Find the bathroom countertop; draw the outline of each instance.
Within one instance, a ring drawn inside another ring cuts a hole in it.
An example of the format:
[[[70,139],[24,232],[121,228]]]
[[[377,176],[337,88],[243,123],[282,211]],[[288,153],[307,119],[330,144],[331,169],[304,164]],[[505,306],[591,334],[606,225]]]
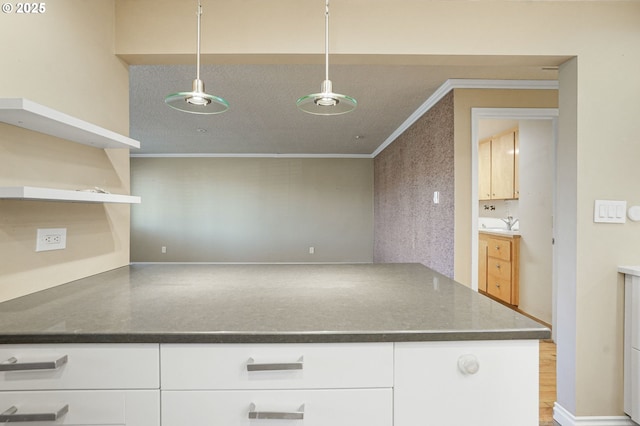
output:
[[[466,340],[546,339],[550,337],[550,330],[536,322],[420,264],[301,264],[279,265],[134,264],[0,304],[0,344],[24,343],[283,343]]]
[[[512,237],[520,237],[520,233],[519,230],[496,229],[492,229],[480,228],[478,230],[480,233],[496,235]]]

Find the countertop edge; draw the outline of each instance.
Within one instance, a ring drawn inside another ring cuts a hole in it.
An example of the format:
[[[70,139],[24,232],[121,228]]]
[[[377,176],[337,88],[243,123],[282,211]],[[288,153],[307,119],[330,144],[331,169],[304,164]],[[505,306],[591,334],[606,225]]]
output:
[[[49,333],[41,334],[6,334],[0,335],[0,344],[68,344],[101,343],[126,343],[130,344],[151,343],[162,344],[171,343],[253,344],[260,343],[357,343],[380,342],[458,341],[501,340],[542,340],[551,338],[551,330],[542,327],[538,329],[520,330],[498,330],[468,331],[440,332],[436,331],[416,332],[314,332],[264,333],[221,332],[207,333],[117,333],[83,334],[64,333],[58,334]]]
[[[618,272],[621,273],[634,276],[640,276],[640,266],[618,266]]]

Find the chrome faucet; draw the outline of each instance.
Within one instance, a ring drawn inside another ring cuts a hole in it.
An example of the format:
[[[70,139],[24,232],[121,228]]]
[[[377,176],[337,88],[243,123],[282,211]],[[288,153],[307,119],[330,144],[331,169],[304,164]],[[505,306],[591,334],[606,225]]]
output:
[[[508,230],[511,231],[513,227],[518,221],[518,219],[515,219],[511,216],[507,216],[507,218],[505,219],[501,218],[502,221],[506,223],[507,227]]]

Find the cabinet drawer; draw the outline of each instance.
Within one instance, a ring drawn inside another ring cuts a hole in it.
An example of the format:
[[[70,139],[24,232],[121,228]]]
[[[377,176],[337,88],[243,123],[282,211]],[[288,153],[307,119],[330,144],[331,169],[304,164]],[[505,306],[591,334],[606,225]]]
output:
[[[58,389],[126,389],[159,388],[159,345],[80,345],[66,344],[64,345],[0,345],[0,370],[17,368],[21,370],[0,371],[0,386],[0,390],[26,390],[35,389],[39,390]],[[43,363],[47,364],[66,357],[66,362],[61,362],[57,368],[28,370]]]
[[[338,344],[222,344],[171,344],[161,345],[161,374],[162,388],[184,390],[195,389],[302,389],[377,387],[391,387],[393,383],[393,343],[374,343],[354,344],[340,343]]]
[[[492,258],[488,258],[487,271],[489,277],[493,277],[509,281],[511,280],[511,276],[512,266],[511,262],[505,261],[498,259]]]
[[[379,426],[389,426],[393,424],[392,403],[392,389],[344,389],[342,390],[307,390],[293,391],[289,390],[271,391],[197,391],[193,392],[177,391],[162,391],[162,426],[209,425],[240,426],[317,426],[352,426],[356,425]],[[266,411],[272,413],[270,419],[261,418]],[[250,411],[259,419],[250,419]],[[277,419],[286,416],[295,417],[292,419]]]
[[[511,261],[511,243],[510,241],[491,238],[490,237],[488,245],[488,256],[506,261]]]
[[[159,390],[147,390],[145,391],[42,391],[0,392],[0,412],[4,412],[11,407],[18,408],[14,415],[37,414],[49,414],[56,413],[64,407],[68,406],[68,411],[60,416],[57,421],[42,421],[17,424],[64,425],[116,425],[139,426],[159,426],[160,399]]]
[[[396,343],[395,365],[396,371],[394,393],[394,426],[439,425],[448,426],[452,425],[495,426],[515,425],[522,426],[538,426],[538,360],[539,352],[537,340],[516,340],[512,341],[440,342]],[[461,361],[473,359],[469,355],[475,357],[479,369],[474,373],[469,369],[465,375],[459,365]]]
[[[507,303],[512,303],[512,299],[511,282],[494,276],[489,276],[487,283],[487,293]]]

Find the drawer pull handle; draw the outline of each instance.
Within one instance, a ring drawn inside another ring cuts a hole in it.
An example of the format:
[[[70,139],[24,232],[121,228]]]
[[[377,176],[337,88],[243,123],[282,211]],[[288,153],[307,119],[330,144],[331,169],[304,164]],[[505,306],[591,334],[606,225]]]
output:
[[[14,405],[2,413],[0,415],[0,422],[26,422],[49,421],[55,421],[66,414],[69,410],[69,406],[65,405],[56,412],[50,413],[16,414],[18,410]]]
[[[298,362],[284,363],[255,363],[253,358],[249,358],[246,365],[247,371],[272,371],[295,370],[303,370],[303,358],[300,358]]]
[[[298,411],[287,412],[265,411],[256,411],[256,407],[254,403],[251,403],[249,408],[248,419],[266,419],[289,420],[304,420],[304,405],[301,406]]]
[[[0,364],[0,371],[19,371],[42,370],[53,370],[57,369],[66,364],[69,356],[65,355],[54,361],[34,362],[28,362],[22,363],[18,362],[17,358],[12,357]]]
[[[496,268],[499,269],[501,268],[501,265],[500,264],[496,264]]]

